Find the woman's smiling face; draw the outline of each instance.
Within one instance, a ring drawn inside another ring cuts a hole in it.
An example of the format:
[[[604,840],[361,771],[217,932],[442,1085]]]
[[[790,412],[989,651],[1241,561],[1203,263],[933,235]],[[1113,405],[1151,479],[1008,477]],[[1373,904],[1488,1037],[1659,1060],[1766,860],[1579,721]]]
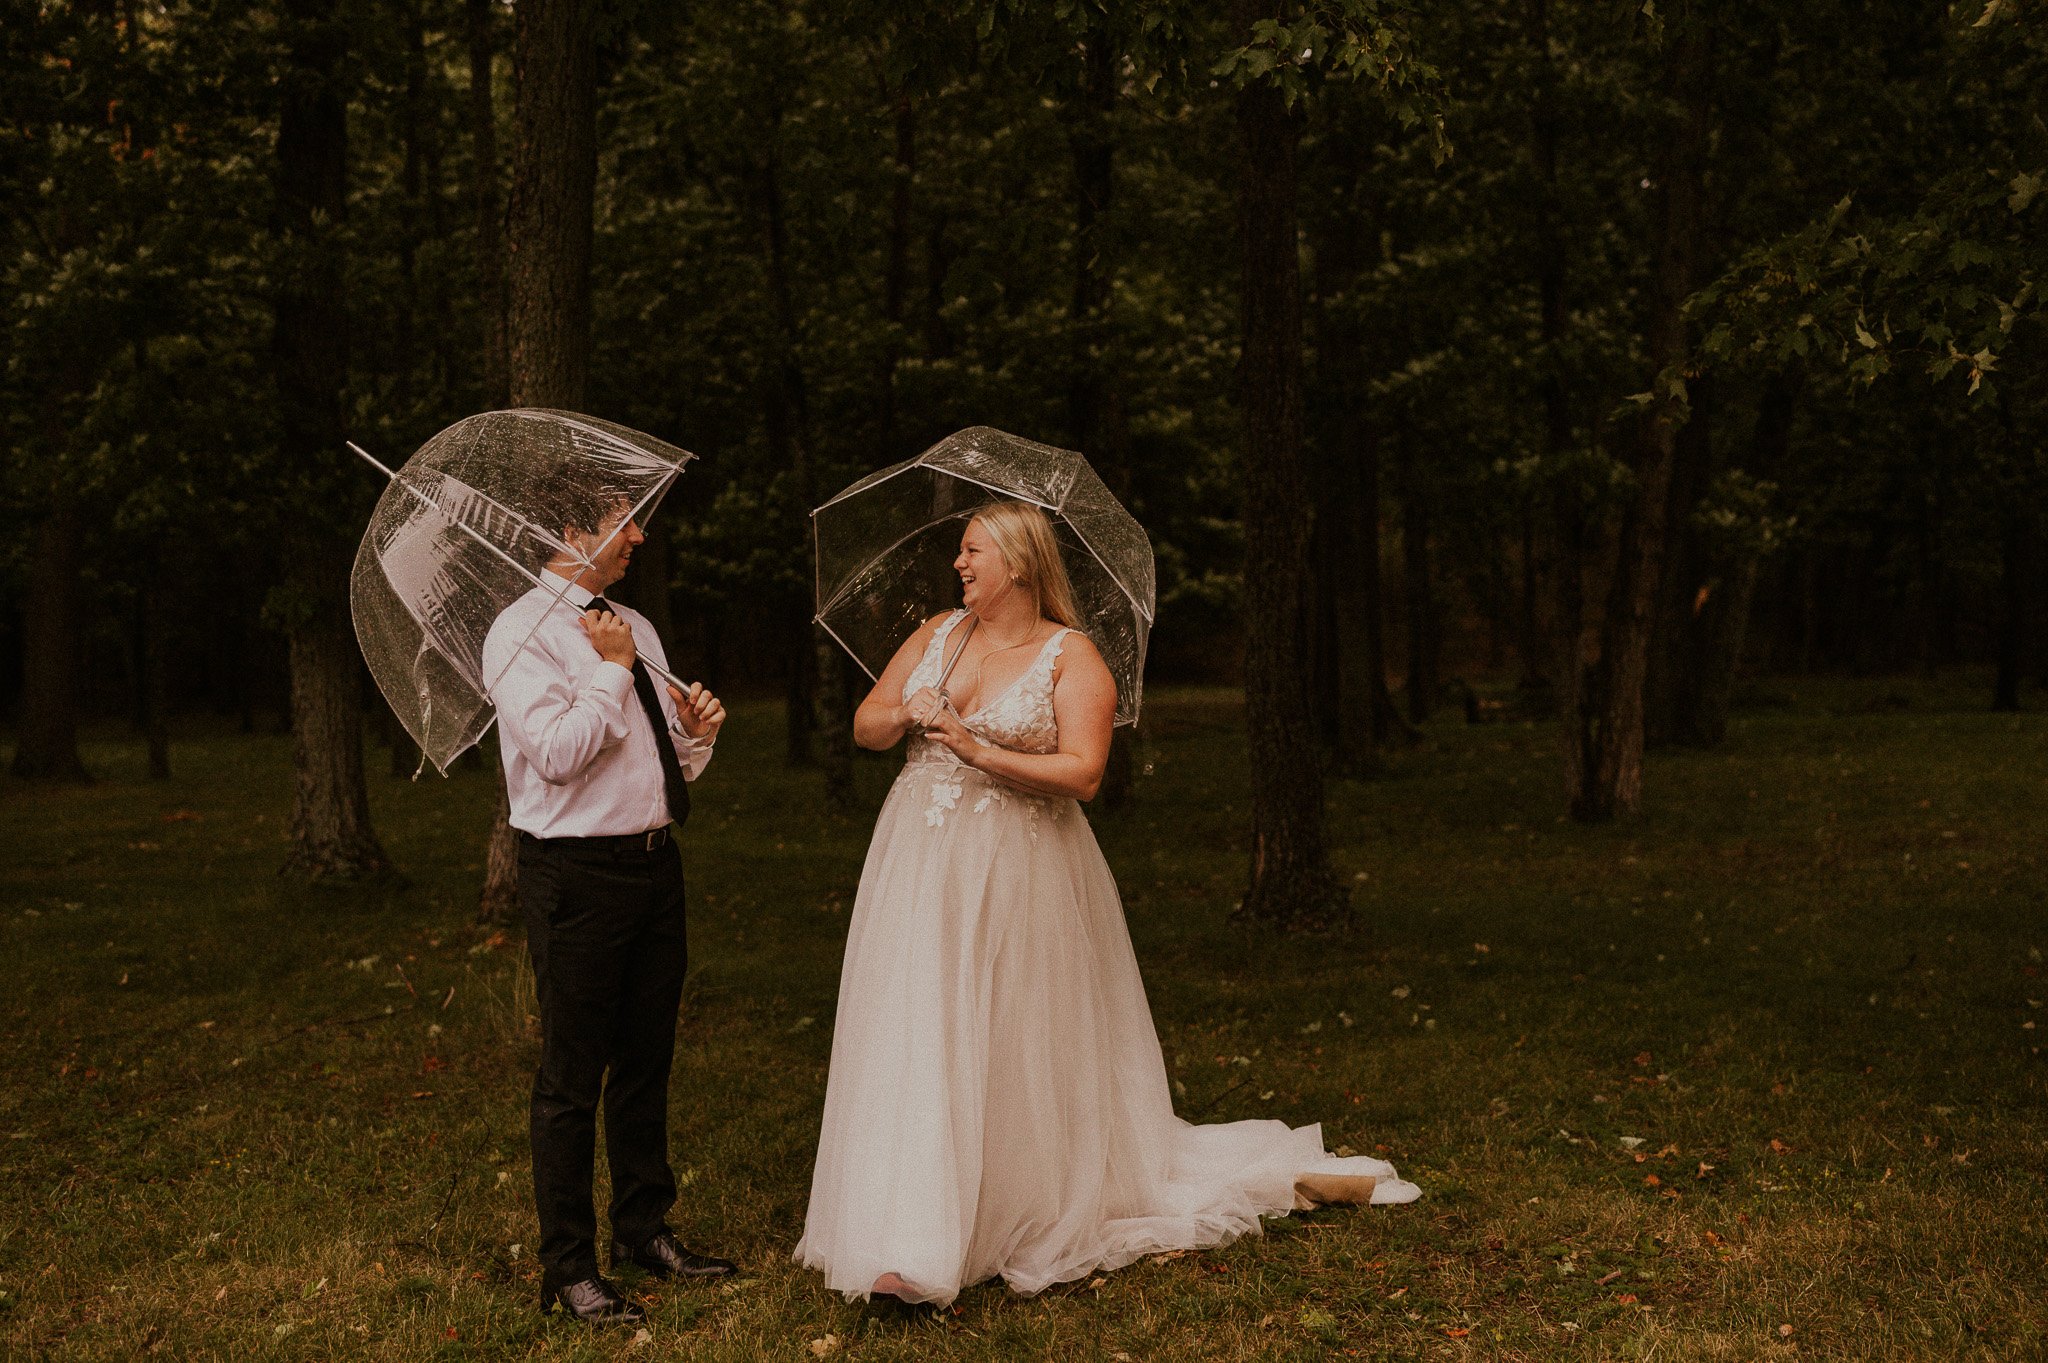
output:
[[[979,520],[970,520],[963,534],[959,553],[953,565],[962,583],[962,604],[966,609],[975,610],[996,600],[1009,583],[1010,570],[1006,560]]]

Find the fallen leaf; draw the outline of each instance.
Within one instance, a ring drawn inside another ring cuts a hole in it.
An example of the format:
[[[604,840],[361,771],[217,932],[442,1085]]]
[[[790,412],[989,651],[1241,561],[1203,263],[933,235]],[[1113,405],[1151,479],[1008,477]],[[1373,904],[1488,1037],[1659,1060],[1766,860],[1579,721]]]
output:
[[[1444,1333],[1451,1338],[1465,1338],[1471,1333],[1469,1328],[1450,1328],[1446,1327]]]
[[[809,1350],[813,1357],[823,1358],[838,1350],[841,1344],[840,1337],[835,1333],[829,1333],[824,1336],[809,1341]]]
[[[1644,1186],[1653,1187],[1661,1186],[1661,1178],[1657,1175],[1653,1173],[1645,1176],[1643,1182]]]
[[[1616,1269],[1596,1280],[1598,1286],[1608,1286],[1623,1276],[1625,1269]]]
[[[1778,1328],[1778,1335],[1782,1338],[1789,1338],[1793,1336],[1795,1332],[1794,1327],[1789,1323],[1783,1323]]]
[[[1796,1148],[1777,1138],[1773,1138],[1769,1143],[1769,1147],[1774,1154],[1784,1155],[1793,1153]]]
[[[1625,1293],[1618,1296],[1616,1301],[1621,1304],[1636,1304],[1639,1300],[1636,1294],[1630,1293]]]

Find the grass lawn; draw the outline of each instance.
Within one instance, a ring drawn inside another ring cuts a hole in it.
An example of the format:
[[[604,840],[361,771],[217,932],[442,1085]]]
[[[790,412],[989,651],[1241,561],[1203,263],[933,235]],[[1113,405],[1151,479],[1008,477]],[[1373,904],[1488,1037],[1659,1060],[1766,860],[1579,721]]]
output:
[[[651,1338],[589,1333],[536,1315],[525,1095],[534,1056],[521,939],[470,924],[491,787],[485,772],[373,781],[378,826],[410,884],[367,891],[292,889],[276,880],[290,780],[286,739],[218,734],[180,743],[173,782],[146,782],[140,746],[119,737],[87,746],[101,782],[83,790],[0,784],[0,1053],[0,1353],[9,1359],[862,1358],[2018,1359],[2048,1357],[2047,880],[2048,716],[1985,714],[1977,677],[1948,683],[1806,682],[1740,719],[1725,750],[1653,756],[1646,818],[1596,830],[1563,823],[1553,735],[1543,726],[1441,724],[1382,781],[1332,786],[1335,855],[1356,886],[1357,930],[1336,939],[1276,942],[1227,921],[1246,866],[1244,760],[1236,698],[1216,691],[1149,699],[1139,802],[1096,823],[1120,883],[1183,1114],[1324,1123],[1326,1144],[1385,1154],[1425,1190],[1420,1204],[1274,1219],[1261,1236],[1024,1299],[983,1285],[942,1315],[845,1304],[794,1265],[829,1050],[838,960],[869,821],[820,814],[814,776],[782,770],[777,712],[741,706],[702,785],[687,838],[693,959],[672,1102],[683,1240],[742,1260],[745,1276],[719,1289],[652,1288]],[[894,765],[865,764],[862,795],[877,803]]]

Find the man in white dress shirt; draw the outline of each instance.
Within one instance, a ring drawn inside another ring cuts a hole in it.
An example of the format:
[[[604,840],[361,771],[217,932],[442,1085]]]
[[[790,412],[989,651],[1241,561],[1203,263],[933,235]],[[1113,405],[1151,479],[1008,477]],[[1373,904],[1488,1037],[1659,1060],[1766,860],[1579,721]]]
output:
[[[667,1151],[666,1117],[677,1013],[686,969],[683,871],[670,825],[688,817],[689,785],[708,763],[725,711],[708,689],[657,686],[642,657],[666,668],[661,642],[645,618],[597,595],[623,577],[633,551],[645,538],[624,502],[563,489],[555,499],[564,540],[590,561],[558,558],[541,575],[546,583],[504,610],[487,637],[482,658],[497,713],[513,828],[519,832],[518,884],[541,1016],[542,1048],[530,1112],[544,1312],[560,1306],[581,1322],[634,1324],[645,1314],[599,1273],[592,1185],[597,1106],[604,1105],[614,1269],[630,1261],[656,1277],[691,1279],[730,1275],[732,1263],[683,1249],[664,1222],[677,1190]]]

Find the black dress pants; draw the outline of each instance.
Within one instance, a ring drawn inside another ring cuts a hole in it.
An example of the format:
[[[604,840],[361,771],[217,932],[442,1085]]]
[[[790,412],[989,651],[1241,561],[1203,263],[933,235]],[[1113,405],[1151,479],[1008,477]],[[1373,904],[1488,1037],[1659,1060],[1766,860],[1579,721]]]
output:
[[[678,1010],[687,964],[682,866],[672,837],[657,849],[520,835],[518,884],[540,1007],[542,1053],[531,1097],[530,1126],[541,1257],[547,1288],[560,1287],[598,1274],[593,1178],[597,1107],[604,1105],[607,1157],[613,1188],[609,1216],[613,1237],[635,1248],[661,1230],[677,1191],[667,1149],[667,1103]]]

